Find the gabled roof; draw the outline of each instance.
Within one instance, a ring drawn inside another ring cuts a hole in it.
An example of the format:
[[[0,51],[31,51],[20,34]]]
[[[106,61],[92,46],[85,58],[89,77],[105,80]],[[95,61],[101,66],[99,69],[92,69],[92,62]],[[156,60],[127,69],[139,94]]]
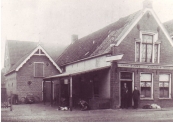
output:
[[[61,70],[54,61],[51,57],[42,46],[38,45],[38,42],[34,42],[22,41],[14,41],[10,40],[10,42],[8,39],[7,44],[7,45],[9,53],[9,58],[11,66],[11,67],[6,74],[6,75],[14,71],[18,71],[28,59],[30,59],[31,56],[39,49],[41,49],[49,59],[61,73]],[[52,49],[47,49],[50,50],[54,50]],[[52,53],[56,54],[53,52],[52,52]]]
[[[5,75],[4,77],[5,72],[4,68],[2,69],[1,70],[1,85],[5,83]]]
[[[168,21],[162,24],[164,24],[164,26],[168,32],[170,36],[173,36],[173,19],[169,21]]]
[[[145,13],[149,11],[153,16],[170,43],[170,45],[172,45],[173,47],[173,43],[168,33],[163,25],[160,21],[157,16],[153,10],[149,8],[145,8],[145,9],[138,11],[130,15],[120,19],[116,22],[111,24],[106,27],[99,30],[89,35],[82,38],[70,45],[69,46],[56,61],[59,66],[63,66],[77,61],[91,57],[100,55],[107,54],[111,52],[111,48],[110,45],[113,44],[116,46],[118,46],[123,40],[127,35],[133,28],[143,16]]]
[[[67,48],[57,60],[56,60],[58,65],[60,66],[82,59],[89,57],[95,56],[97,55],[110,53],[110,49],[106,49],[110,46],[111,43],[117,43],[117,40],[123,31],[123,34],[126,29],[127,31],[127,27],[142,13],[142,10],[140,10],[126,17],[120,19],[116,22],[109,25],[104,28],[101,29],[80,39],[67,47]]]
[[[7,42],[7,44],[9,55],[10,65],[12,66],[16,64],[19,60],[20,59],[25,55],[27,54],[33,50],[37,47],[37,42],[25,41],[8,40],[7,40],[6,44]]]

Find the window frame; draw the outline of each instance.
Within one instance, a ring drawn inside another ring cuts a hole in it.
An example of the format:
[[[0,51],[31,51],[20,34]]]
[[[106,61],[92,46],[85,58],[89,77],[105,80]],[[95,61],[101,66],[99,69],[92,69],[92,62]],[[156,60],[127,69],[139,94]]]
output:
[[[159,99],[172,99],[171,95],[172,91],[171,84],[172,86],[171,81],[172,83],[171,78],[172,77],[170,73],[160,73],[159,76],[160,78],[160,75],[166,74],[169,75],[169,88],[168,86],[169,90],[169,97],[160,97],[160,86],[159,89]],[[159,79],[159,84],[160,84],[160,80]],[[163,81],[161,81],[161,82],[165,82]]]
[[[44,77],[44,62],[34,62],[34,77],[36,78],[40,78]],[[42,63],[43,65],[43,76],[36,76],[36,74],[35,65],[39,63]]]
[[[160,43],[162,43],[158,41],[158,33],[156,32],[142,31],[140,31],[140,39],[135,41],[135,58],[135,62],[142,62],[142,43],[143,45],[142,40],[143,40],[142,36],[145,35],[149,35],[153,36],[153,43],[144,43],[147,44],[152,44],[152,62],[144,62],[147,63],[160,63]],[[157,62],[155,62],[155,58],[154,60],[155,56],[155,53],[154,48],[155,50],[155,45],[158,45],[157,60]],[[137,58],[137,48],[136,50],[137,46],[136,47],[137,43],[139,43],[139,61],[136,60]]]
[[[141,96],[140,96],[140,100],[153,100],[153,73],[144,72],[140,72],[140,93],[141,95],[141,75],[144,74],[150,74],[151,76],[151,97],[150,98],[146,97],[147,98],[143,97],[145,98],[141,98]]]

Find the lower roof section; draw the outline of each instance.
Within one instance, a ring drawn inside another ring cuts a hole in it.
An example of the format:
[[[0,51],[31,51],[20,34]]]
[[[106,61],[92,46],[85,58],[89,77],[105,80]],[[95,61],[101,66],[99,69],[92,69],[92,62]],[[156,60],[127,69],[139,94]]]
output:
[[[91,72],[105,69],[109,68],[112,66],[107,66],[105,67],[101,67],[93,69],[81,71],[68,72],[61,74],[56,75],[44,78],[43,80],[46,80],[44,81],[48,80],[60,78],[72,76],[82,74]]]

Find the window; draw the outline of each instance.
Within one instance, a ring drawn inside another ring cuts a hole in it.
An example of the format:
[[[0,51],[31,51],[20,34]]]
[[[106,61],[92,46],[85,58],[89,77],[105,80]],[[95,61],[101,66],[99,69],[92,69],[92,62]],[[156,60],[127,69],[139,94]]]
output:
[[[45,55],[44,52],[40,49],[39,49],[33,54],[36,55]]]
[[[44,63],[40,63],[42,62],[38,63],[34,63],[34,73],[35,75],[33,76],[38,77],[44,77]]]
[[[168,93],[170,93],[171,85],[170,78],[170,74],[160,74],[159,77],[159,84],[160,96],[158,97],[163,98],[170,98],[170,94]]]
[[[152,98],[152,74],[148,73],[141,73],[140,79],[141,91],[141,98]]]
[[[142,35],[142,62],[152,62],[152,50],[153,36],[151,35]]]
[[[158,61],[158,54],[159,56],[158,52],[159,54],[158,48],[159,50],[159,44],[154,42],[156,41],[155,40],[157,35],[149,34],[142,34],[141,36],[142,40],[141,41],[137,41],[136,44],[136,62],[140,62],[155,63],[153,62],[157,63]]]

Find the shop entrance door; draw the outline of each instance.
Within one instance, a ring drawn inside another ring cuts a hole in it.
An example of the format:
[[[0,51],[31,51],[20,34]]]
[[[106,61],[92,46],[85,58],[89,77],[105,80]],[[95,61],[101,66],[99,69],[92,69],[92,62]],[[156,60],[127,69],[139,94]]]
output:
[[[122,98],[122,88],[124,87],[124,83],[126,83],[128,89],[128,93],[127,102],[128,107],[132,107],[132,81],[121,81],[121,108],[122,106],[123,101]]]
[[[132,107],[132,93],[134,84],[133,79],[133,73],[131,72],[120,72],[120,93],[121,101],[120,99],[121,103],[120,102],[121,106],[121,108],[123,103],[122,96],[122,88],[124,87],[124,83],[126,83],[128,90],[128,95],[126,99],[127,105],[128,107]]]

